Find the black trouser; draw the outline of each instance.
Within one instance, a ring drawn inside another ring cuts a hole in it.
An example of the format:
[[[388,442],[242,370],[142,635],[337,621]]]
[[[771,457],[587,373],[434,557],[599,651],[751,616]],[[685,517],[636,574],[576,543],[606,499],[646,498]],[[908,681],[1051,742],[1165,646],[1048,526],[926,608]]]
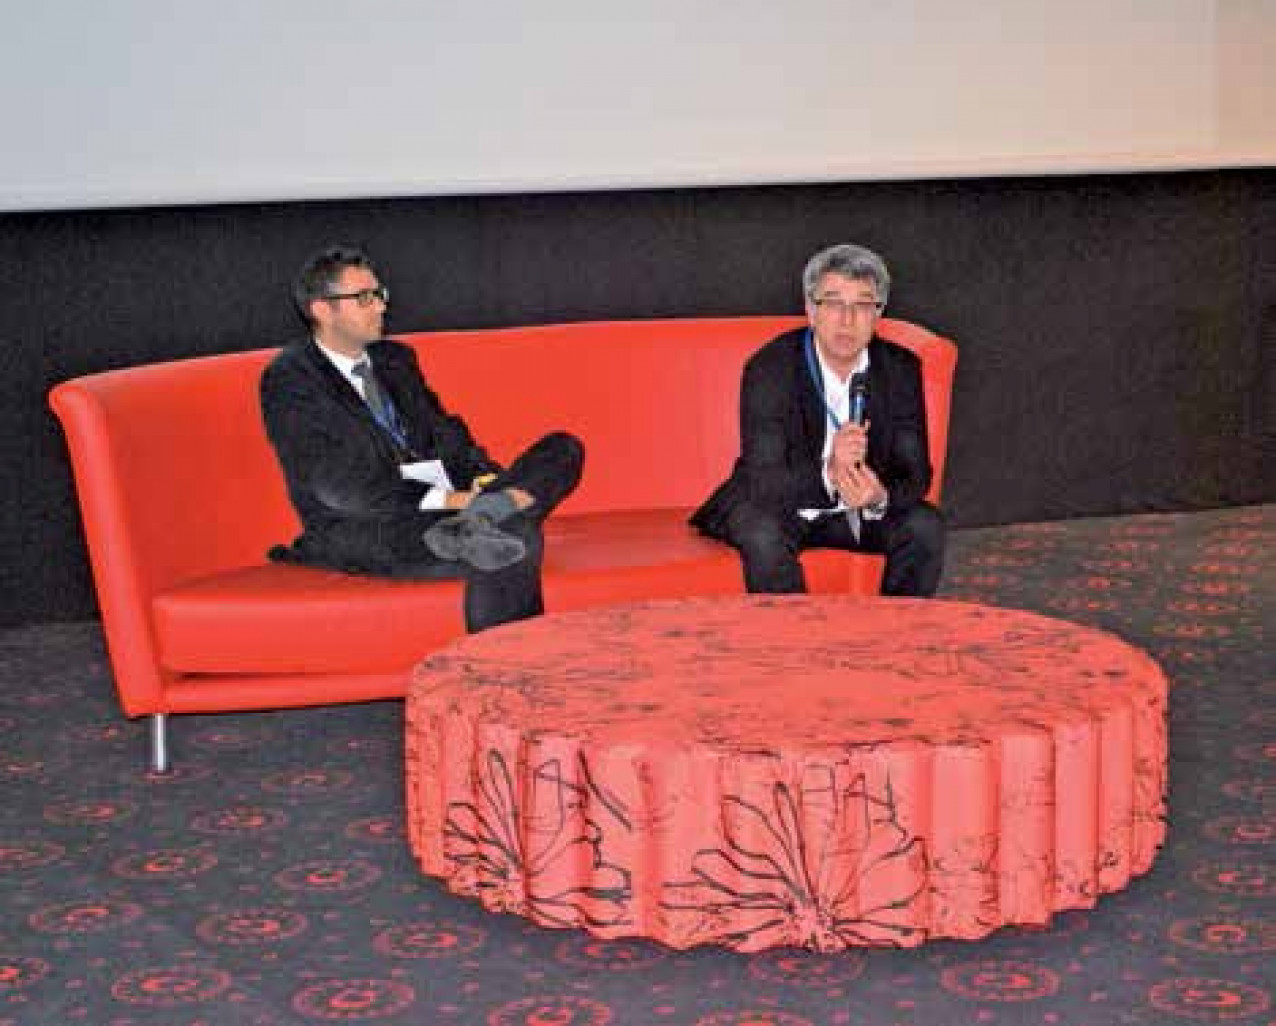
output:
[[[525,558],[500,570],[484,571],[465,566],[466,588],[464,610],[467,629],[472,632],[541,614],[544,610],[541,579],[543,548],[542,525],[547,516],[574,490],[582,474],[584,446],[572,435],[559,431],[542,438],[516,459],[485,488],[490,491],[517,487],[534,497],[533,505],[500,522],[500,529],[523,540],[526,550]]]
[[[862,520],[860,537],[857,541],[844,514],[826,514],[809,521],[795,514],[783,515],[743,502],[728,515],[721,538],[741,553],[747,590],[752,593],[805,593],[806,583],[798,553],[809,548],[835,548],[885,554],[886,566],[882,589],[884,595],[929,597],[936,591],[942,569],[944,549],[944,526],[941,516],[932,505],[922,502],[901,513],[889,510],[883,520]]]
[[[541,574],[543,550],[542,522],[577,485],[583,468],[584,448],[573,435],[557,432],[540,439],[515,460],[485,488],[489,491],[515,487],[533,495],[534,505],[501,521],[500,529],[522,540],[527,550],[523,559],[499,570],[482,571],[460,562],[439,559],[426,549],[422,537],[425,530],[444,516],[455,515],[453,511],[425,512],[414,518],[409,530],[396,529],[395,560],[391,574],[397,578],[424,579],[464,578],[465,582],[464,612],[467,629],[472,632],[543,613]]]

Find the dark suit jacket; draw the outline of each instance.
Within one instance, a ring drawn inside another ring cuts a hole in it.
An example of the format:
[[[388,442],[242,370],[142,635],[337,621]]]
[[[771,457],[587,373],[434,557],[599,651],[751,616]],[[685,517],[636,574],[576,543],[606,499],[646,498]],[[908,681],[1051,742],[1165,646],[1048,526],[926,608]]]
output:
[[[781,514],[795,515],[802,508],[828,508],[834,504],[824,487],[821,461],[827,416],[820,393],[812,380],[804,349],[805,327],[785,333],[758,350],[745,365],[741,388],[740,413],[741,453],[730,476],[691,518],[691,523],[710,535],[721,536],[725,519],[738,504],[748,501]],[[874,338],[869,344],[868,451],[866,461],[888,490],[890,511],[902,512],[922,500],[931,482],[925,406],[923,401],[920,360],[906,348]]]
[[[282,466],[290,497],[303,525],[303,533],[289,549],[272,549],[272,557],[358,571],[393,573],[406,552],[421,551],[420,533],[435,516],[418,509],[427,486],[401,478],[399,464],[419,459],[441,459],[455,487],[467,489],[476,476],[502,469],[479,446],[460,417],[449,414],[424,380],[412,348],[390,341],[373,342],[366,350],[381,384],[394,403],[407,434],[407,451],[378,425],[364,401],[311,338],[283,349],[264,371],[259,388],[267,434]]]

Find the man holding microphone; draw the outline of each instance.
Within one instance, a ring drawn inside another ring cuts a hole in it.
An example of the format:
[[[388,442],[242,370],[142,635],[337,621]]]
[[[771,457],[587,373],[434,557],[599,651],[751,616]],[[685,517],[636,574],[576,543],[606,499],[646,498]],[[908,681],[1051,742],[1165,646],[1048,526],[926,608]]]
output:
[[[880,256],[862,247],[843,244],[819,252],[808,261],[802,277],[808,326],[783,334],[762,347],[746,364],[741,387],[741,452],[730,476],[691,518],[692,525],[740,551],[747,589],[755,593],[804,592],[807,587],[798,555],[803,549],[821,547],[883,553],[887,559],[882,591],[886,595],[931,596],[937,588],[943,562],[944,528],[939,512],[923,499],[932,481],[919,359],[907,349],[877,338],[874,331],[889,295],[890,275]]]

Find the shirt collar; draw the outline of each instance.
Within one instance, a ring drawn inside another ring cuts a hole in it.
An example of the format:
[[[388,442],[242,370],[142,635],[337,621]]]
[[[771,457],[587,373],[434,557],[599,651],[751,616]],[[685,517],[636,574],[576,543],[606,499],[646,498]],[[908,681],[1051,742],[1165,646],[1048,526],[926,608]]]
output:
[[[854,375],[867,372],[869,365],[869,350],[867,346],[861,351],[854,366],[843,381],[826,363],[818,346],[813,346],[820,369],[824,388],[826,394],[834,394],[848,392],[850,382]]]
[[[352,371],[354,367],[368,358],[366,353],[356,359],[328,348],[316,338],[312,340],[320,351],[329,359],[339,372],[349,381],[355,382],[356,378]]]

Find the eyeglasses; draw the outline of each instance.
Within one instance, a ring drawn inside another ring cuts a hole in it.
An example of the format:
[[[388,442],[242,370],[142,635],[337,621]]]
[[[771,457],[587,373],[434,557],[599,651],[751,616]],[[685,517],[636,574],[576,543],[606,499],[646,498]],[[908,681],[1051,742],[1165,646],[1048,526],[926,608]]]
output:
[[[848,301],[835,296],[814,298],[814,305],[833,316],[841,317],[849,313],[856,317],[869,317],[881,313],[884,309],[885,304],[873,301]]]
[[[326,294],[322,298],[329,301],[336,301],[348,299],[353,299],[361,307],[369,307],[377,300],[388,305],[389,297],[389,291],[384,285],[373,288],[368,288],[349,293],[331,294]]]

